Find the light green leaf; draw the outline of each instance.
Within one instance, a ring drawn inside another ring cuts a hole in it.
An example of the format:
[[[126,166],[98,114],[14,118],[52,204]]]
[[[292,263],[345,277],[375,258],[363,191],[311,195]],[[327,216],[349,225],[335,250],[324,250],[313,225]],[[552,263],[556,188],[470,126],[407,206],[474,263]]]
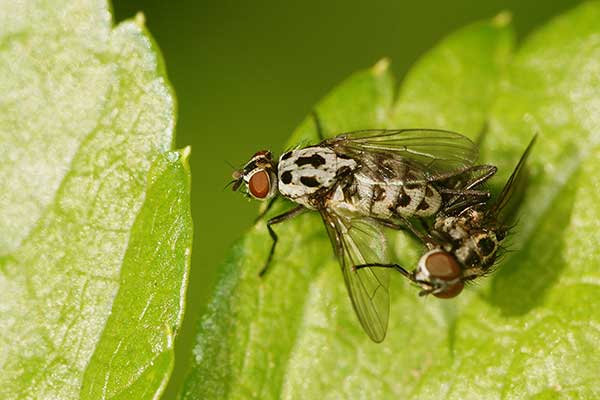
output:
[[[0,399],[88,398],[154,398],[160,394],[170,374],[173,360],[173,339],[181,321],[190,255],[192,226],[189,208],[189,150],[171,151],[175,114],[174,100],[160,55],[144,27],[142,15],[113,28],[106,1],[56,1],[2,2],[0,6],[0,143],[0,184],[2,188],[0,214]]]

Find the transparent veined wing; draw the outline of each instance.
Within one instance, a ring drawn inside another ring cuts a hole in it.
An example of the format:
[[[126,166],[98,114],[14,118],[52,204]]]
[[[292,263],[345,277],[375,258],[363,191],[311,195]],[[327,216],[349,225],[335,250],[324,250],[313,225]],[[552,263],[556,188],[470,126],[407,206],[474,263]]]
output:
[[[339,261],[348,293],[357,316],[363,328],[372,340],[380,343],[385,337],[388,323],[390,302],[388,290],[389,282],[389,270],[385,268],[363,268],[355,271],[354,266],[370,263],[376,263],[389,262],[386,239],[379,225],[373,220],[366,218],[354,218],[343,216],[330,209],[320,210],[333,247]]]
[[[489,213],[498,221],[506,225],[510,225],[511,221],[515,214],[516,210],[521,203],[525,188],[526,183],[528,176],[528,172],[526,166],[527,159],[536,140],[537,136],[534,136],[525,150],[498,197],[490,209]]]
[[[431,129],[412,129],[394,130],[376,129],[344,133],[325,142],[340,154],[345,154],[355,157],[360,157],[367,153],[373,153],[392,154],[417,164],[434,173],[441,173],[454,171],[471,166],[478,160],[478,147],[472,140],[460,134],[450,131]]]

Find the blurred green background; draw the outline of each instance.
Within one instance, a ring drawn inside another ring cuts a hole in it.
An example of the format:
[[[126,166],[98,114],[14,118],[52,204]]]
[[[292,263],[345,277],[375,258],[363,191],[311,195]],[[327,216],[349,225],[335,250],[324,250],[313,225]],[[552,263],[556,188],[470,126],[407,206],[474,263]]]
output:
[[[286,139],[319,98],[354,71],[370,66],[383,57],[391,57],[393,69],[399,82],[417,58],[450,32],[474,20],[491,17],[504,10],[511,11],[519,39],[550,17],[580,2],[570,0],[540,1],[422,1],[418,2],[383,0],[369,1],[350,0],[342,1],[247,1],[187,0],[173,1],[113,0],[116,22],[133,16],[143,10],[150,31],[162,50],[170,78],[178,98],[177,147],[192,145],[191,165],[193,174],[192,199],[195,228],[194,248],[185,322],[176,344],[177,362],[165,398],[172,398],[183,380],[191,354],[196,324],[215,282],[218,267],[231,245],[252,223],[258,206],[223,188],[230,179],[232,169],[227,162],[239,167],[257,150],[268,148],[279,154]]]

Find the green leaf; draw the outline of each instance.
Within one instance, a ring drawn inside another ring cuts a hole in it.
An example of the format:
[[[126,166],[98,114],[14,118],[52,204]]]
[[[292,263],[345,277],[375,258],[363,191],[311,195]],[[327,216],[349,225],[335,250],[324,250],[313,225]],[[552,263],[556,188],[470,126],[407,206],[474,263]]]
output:
[[[540,134],[530,159],[531,183],[522,206],[520,222],[512,236],[511,251],[495,275],[467,288],[457,299],[418,298],[416,289],[397,274],[391,285],[392,307],[387,339],[380,345],[370,342],[353,313],[339,270],[318,215],[305,215],[276,227],[280,240],[270,274],[262,280],[256,276],[266,258],[270,241],[263,222],[259,222],[234,248],[223,269],[220,283],[202,320],[194,353],[195,364],[185,385],[182,398],[224,399],[251,398],[458,398],[598,398],[597,361],[600,357],[599,256],[600,235],[596,226],[600,213],[599,143],[600,121],[597,96],[600,91],[600,3],[587,3],[547,24],[527,40],[513,56],[508,15],[502,14],[491,21],[472,25],[450,36],[417,63],[402,85],[394,105],[390,79],[384,63],[354,75],[326,97],[316,108],[326,132],[331,135],[341,131],[369,127],[434,127],[456,130],[474,137],[488,124],[482,159],[500,166],[496,187],[503,184],[534,133]],[[404,265],[414,265],[423,248],[401,233],[395,240],[397,256]],[[291,143],[315,140],[314,124],[309,117],[293,136]]]
[[[175,100],[167,79],[160,54],[144,27],[141,15],[114,28],[106,1],[3,2],[0,6],[0,135],[2,162],[0,166],[1,205],[0,219],[0,399],[91,398],[155,398],[162,392],[173,365],[173,341],[182,318],[191,244],[189,149],[171,152],[175,114]]]

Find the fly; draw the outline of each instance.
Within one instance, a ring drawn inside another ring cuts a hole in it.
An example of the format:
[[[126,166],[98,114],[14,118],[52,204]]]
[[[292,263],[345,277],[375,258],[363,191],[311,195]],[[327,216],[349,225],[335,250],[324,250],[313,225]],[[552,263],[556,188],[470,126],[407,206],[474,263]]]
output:
[[[241,188],[250,196],[259,200],[270,200],[265,213],[277,197],[284,197],[297,204],[294,208],[267,221],[267,227],[273,242],[265,265],[258,275],[263,276],[269,267],[278,239],[272,226],[311,210],[320,213],[341,268],[352,305],[363,328],[373,341],[380,342],[385,338],[389,315],[388,268],[374,268],[389,258],[382,228],[409,229],[416,235],[421,235],[409,221],[435,216],[439,213],[449,214],[489,200],[489,192],[479,187],[496,172],[496,167],[489,165],[475,165],[478,155],[477,146],[465,136],[449,131],[429,129],[406,129],[402,130],[366,130],[346,133],[322,141],[318,144],[285,152],[278,160],[274,160],[270,151],[259,151],[239,170],[234,172],[233,190]]]
[[[473,204],[452,212],[442,211],[436,215],[433,224],[426,234],[419,234],[427,249],[412,272],[407,271],[397,264],[383,264],[373,263],[359,268],[380,266],[395,269],[422,288],[420,295],[432,294],[441,298],[452,298],[461,293],[465,283],[490,273],[497,260],[498,253],[510,230],[515,209],[520,202],[527,176],[525,164],[536,139],[534,135],[496,201]]]

